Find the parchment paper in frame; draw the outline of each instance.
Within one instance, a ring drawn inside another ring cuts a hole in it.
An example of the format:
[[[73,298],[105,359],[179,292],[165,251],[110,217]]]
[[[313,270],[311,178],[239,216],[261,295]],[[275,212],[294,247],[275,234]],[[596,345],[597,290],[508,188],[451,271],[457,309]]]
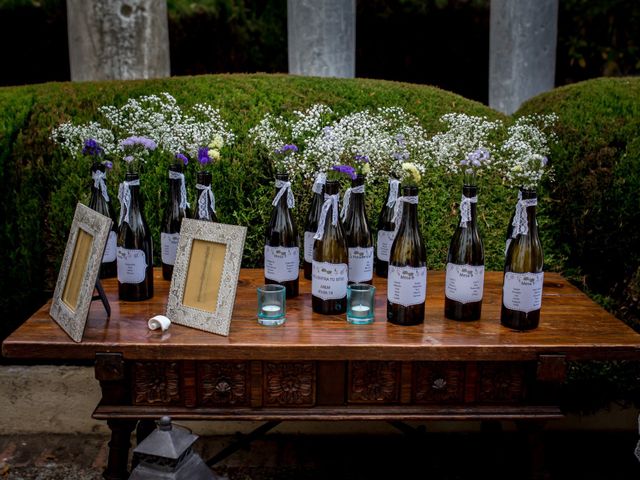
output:
[[[87,319],[104,251],[112,223],[111,219],[97,212],[78,202],[74,215],[59,273],[49,314],[75,342],[81,342]]]
[[[174,323],[228,337],[232,316],[246,233],[246,227],[189,219],[183,219],[167,304],[166,316]]]

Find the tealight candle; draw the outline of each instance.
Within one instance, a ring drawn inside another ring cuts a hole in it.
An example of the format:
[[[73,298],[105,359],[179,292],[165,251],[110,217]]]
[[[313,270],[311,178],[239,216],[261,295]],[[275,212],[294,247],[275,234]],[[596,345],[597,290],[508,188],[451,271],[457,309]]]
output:
[[[371,324],[374,320],[374,303],[375,287],[367,284],[352,284],[347,286],[347,322],[358,325]]]
[[[257,315],[259,324],[267,326],[276,326],[281,325],[285,322],[286,296],[286,290],[284,286],[275,284],[268,284],[257,289],[258,303]]]
[[[282,310],[280,306],[276,305],[266,305],[262,307],[262,311],[268,315],[273,315],[280,312]]]

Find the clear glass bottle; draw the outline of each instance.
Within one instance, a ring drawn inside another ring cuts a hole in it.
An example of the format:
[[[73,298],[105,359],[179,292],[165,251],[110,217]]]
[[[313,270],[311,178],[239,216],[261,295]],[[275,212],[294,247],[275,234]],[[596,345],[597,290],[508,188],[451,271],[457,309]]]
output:
[[[118,225],[113,206],[111,200],[106,191],[106,168],[104,164],[98,162],[94,162],[91,168],[92,180],[91,195],[89,203],[89,207],[105,216],[109,217],[113,220],[112,228],[108,237],[103,256],[99,274],[99,278],[112,278],[117,276],[117,239]]]
[[[450,244],[447,260],[445,288],[445,316],[450,319],[462,321],[478,320],[481,315],[484,280],[484,255],[483,244],[478,232],[476,211],[477,193],[477,186],[463,185],[463,199],[460,210],[465,209],[467,213],[461,213],[462,219],[455,231]]]
[[[365,175],[358,174],[352,181],[349,204],[342,223],[349,256],[349,283],[364,283],[371,284],[373,279],[374,257],[373,237],[366,214],[364,189]]]
[[[169,165],[169,191],[168,200],[165,207],[161,229],[161,255],[163,278],[166,280],[171,280],[179,239],[181,224],[183,218],[188,218],[189,214],[187,204],[185,183],[182,165],[177,164]]]
[[[299,241],[297,228],[290,212],[288,201],[288,191],[280,192],[283,187],[289,180],[289,176],[285,174],[276,174],[276,196],[280,194],[280,198],[273,207],[270,220],[266,230],[264,254],[264,261],[265,283],[283,285],[286,289],[286,298],[292,298],[298,296],[299,290]]]
[[[383,204],[378,220],[378,227],[376,247],[376,255],[375,270],[377,275],[381,277],[386,278],[388,274],[388,267],[389,255],[395,235],[394,213],[395,209],[395,199],[398,195],[399,181],[390,177],[386,200]]]
[[[543,270],[544,262],[542,246],[538,234],[536,215],[537,195],[534,190],[522,189],[522,204],[517,208],[516,215],[522,218],[520,222],[525,228],[512,227],[516,230],[516,237],[510,242],[507,252],[505,261],[501,316],[501,325],[517,330],[528,330],[537,328],[540,316],[544,275]],[[518,214],[526,210],[526,223],[523,215]]]
[[[140,301],[153,297],[153,249],[151,233],[143,213],[143,204],[140,189],[138,173],[126,173],[125,184],[121,188],[129,197],[128,201],[121,202],[121,219],[118,232],[117,245],[117,266],[119,299],[127,301]]]
[[[398,198],[402,205],[402,214],[398,230],[392,245],[389,259],[387,301],[387,320],[392,323],[400,325],[416,325],[424,322],[427,278],[426,253],[425,245],[419,230],[417,211],[417,202],[418,188],[413,186],[404,186],[403,191],[403,199],[416,199],[415,204]]]
[[[346,312],[347,304],[346,300],[348,279],[348,255],[345,238],[341,223],[338,219],[334,225],[332,220],[334,213],[339,214],[338,209],[339,181],[327,181],[325,188],[325,202],[329,201],[331,206],[327,211],[322,240],[316,240],[314,247],[312,273],[312,308],[314,312],[329,315],[342,314]]]
[[[203,220],[207,221],[218,222],[215,207],[211,205],[210,195],[212,196],[211,190],[212,180],[212,173],[205,171],[199,171],[197,174],[196,194],[197,204],[194,208],[194,218],[198,220]]]

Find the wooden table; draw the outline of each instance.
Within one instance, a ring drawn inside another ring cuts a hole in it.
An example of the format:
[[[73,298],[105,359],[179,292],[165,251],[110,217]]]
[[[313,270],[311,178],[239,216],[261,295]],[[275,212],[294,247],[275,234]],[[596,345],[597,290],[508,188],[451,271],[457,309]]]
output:
[[[376,278],[376,323],[369,325],[349,325],[344,316],[324,316],[311,313],[310,281],[300,279],[300,296],[287,302],[287,321],[282,327],[262,327],[256,321],[256,287],[263,283],[262,270],[242,270],[229,337],[222,337],[173,324],[166,333],[147,330],[146,320],[165,311],[168,284],[155,269],[155,297],[145,302],[118,302],[115,278],[103,282],[113,309],[109,320],[98,301],[92,305],[82,343],[73,343],[49,316],[48,302],[2,344],[3,354],[9,358],[36,359],[95,359],[95,372],[102,389],[102,399],[93,416],[107,421],[112,433],[108,465],[104,475],[108,479],[126,479],[130,435],[138,423],[138,433],[143,437],[151,422],[137,422],[166,415],[179,419],[242,420],[348,420],[513,419],[538,421],[561,417],[554,388],[564,380],[567,360],[640,359],[640,335],[604,310],[556,273],[546,273],[540,327],[530,332],[515,332],[499,325],[502,272],[486,273],[482,320],[467,324],[444,319],[444,272],[429,272],[425,325],[403,327],[386,323],[386,279]]]

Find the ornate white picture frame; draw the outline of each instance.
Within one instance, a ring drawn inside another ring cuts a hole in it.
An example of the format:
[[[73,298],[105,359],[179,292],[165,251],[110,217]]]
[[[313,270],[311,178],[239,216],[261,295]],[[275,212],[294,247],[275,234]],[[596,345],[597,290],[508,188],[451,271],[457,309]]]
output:
[[[81,342],[87,319],[107,240],[113,220],[78,202],[74,215],[55,289],[49,314],[75,342]]]
[[[168,298],[166,315],[172,322],[189,327],[221,335],[228,337],[235,300],[237,286],[247,228],[245,227],[184,218],[182,222],[179,241]]]

